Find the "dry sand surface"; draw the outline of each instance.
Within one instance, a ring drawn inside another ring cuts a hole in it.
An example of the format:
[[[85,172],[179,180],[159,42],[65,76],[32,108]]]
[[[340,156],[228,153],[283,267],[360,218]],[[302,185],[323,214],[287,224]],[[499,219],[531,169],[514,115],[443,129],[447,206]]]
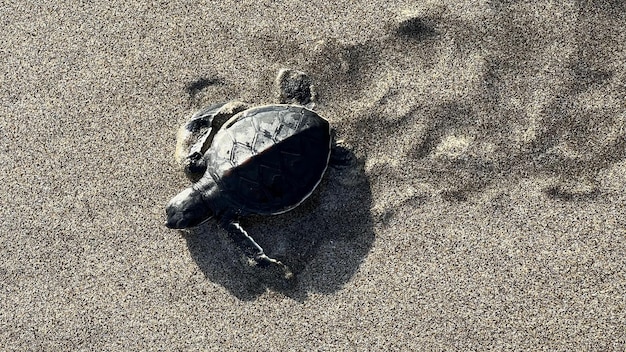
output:
[[[548,1],[485,0],[467,1],[228,1],[72,1],[68,2],[4,1],[0,4],[0,115],[0,350],[236,350],[241,351],[368,350],[622,350],[626,349],[626,7],[622,0]],[[306,71],[316,83],[318,113],[329,119],[357,160],[346,168],[330,168],[317,192],[295,212],[271,218],[250,217],[242,222],[268,252],[294,267],[298,280],[287,284],[260,269],[247,267],[223,231],[211,222],[187,233],[165,228],[164,204],[189,183],[173,160],[176,128],[197,109],[210,103],[234,99],[256,104],[276,101],[272,80],[281,67]]]

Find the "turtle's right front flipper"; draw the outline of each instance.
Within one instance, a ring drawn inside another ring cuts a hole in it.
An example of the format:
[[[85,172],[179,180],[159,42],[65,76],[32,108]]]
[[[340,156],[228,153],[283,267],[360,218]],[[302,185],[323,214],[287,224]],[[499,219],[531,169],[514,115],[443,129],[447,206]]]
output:
[[[180,128],[177,135],[177,142],[175,154],[176,161],[182,166],[185,173],[190,180],[196,182],[203,176],[206,169],[206,162],[203,157],[205,152],[211,145],[213,138],[224,122],[239,112],[247,109],[248,105],[241,102],[235,101],[233,102],[219,103],[204,108],[193,114],[191,118],[185,123]]]
[[[280,267],[285,279],[290,279],[294,276],[288,266],[277,260],[269,257],[265,254],[263,248],[251,237],[248,234],[240,225],[236,220],[226,218],[221,221],[221,224],[228,233],[237,246],[244,252],[247,257],[253,260],[258,266],[263,267],[274,265]]]

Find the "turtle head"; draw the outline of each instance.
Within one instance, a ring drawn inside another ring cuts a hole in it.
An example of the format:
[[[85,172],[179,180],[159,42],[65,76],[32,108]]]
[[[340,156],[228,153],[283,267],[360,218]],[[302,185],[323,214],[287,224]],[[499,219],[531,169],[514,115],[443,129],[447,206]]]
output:
[[[213,216],[211,209],[207,205],[201,191],[190,187],[181,192],[169,201],[166,207],[167,220],[166,225],[168,228],[179,229],[194,227],[209,219]]]

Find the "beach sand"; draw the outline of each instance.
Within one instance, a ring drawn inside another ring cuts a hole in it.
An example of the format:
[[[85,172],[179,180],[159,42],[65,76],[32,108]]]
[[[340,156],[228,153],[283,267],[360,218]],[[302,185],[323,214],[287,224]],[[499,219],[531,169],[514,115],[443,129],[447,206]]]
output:
[[[0,350],[236,350],[241,351],[328,350],[625,350],[626,340],[626,6],[623,1],[348,1],[335,3],[315,0],[272,3],[249,1],[154,2],[128,1],[71,2],[48,5],[25,1],[2,5],[0,112],[0,254]],[[259,104],[277,101],[272,81],[280,68],[304,70],[315,80],[318,112],[329,120],[355,159],[351,166],[329,169],[318,191],[296,211],[272,218],[250,217],[242,223],[270,253],[293,267],[298,281],[285,283],[260,269],[248,267],[223,231],[212,222],[186,233],[165,228],[164,204],[189,183],[173,159],[176,129],[200,106],[233,99]]]

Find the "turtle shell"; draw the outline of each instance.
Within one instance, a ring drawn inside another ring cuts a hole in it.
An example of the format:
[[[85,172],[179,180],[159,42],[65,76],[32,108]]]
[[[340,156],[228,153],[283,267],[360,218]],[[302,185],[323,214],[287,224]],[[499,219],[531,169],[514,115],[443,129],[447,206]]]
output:
[[[330,126],[328,121],[309,109],[295,105],[267,105],[246,110],[237,114],[227,121],[217,133],[205,155],[207,166],[205,177],[210,175],[219,187],[220,195],[230,208],[240,215],[251,214],[271,215],[289,211],[298,205],[309,196],[320,182],[328,164],[331,142]]]

